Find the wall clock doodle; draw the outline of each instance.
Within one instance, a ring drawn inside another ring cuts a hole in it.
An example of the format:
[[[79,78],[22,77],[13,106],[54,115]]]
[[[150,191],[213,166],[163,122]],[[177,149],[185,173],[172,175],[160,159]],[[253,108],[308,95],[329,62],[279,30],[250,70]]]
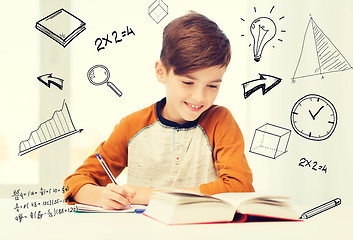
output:
[[[291,122],[292,126],[296,133],[305,138],[310,140],[319,141],[324,140],[330,137],[334,131],[336,127],[337,123],[337,112],[333,104],[327,99],[319,95],[315,94],[308,94],[297,101],[294,105],[291,112],[290,117]]]

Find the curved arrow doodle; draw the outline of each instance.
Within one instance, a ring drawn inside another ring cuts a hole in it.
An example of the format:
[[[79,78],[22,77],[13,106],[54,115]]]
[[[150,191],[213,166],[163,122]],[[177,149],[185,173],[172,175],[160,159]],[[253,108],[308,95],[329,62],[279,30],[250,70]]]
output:
[[[52,73],[48,74],[45,74],[38,77],[37,78],[37,79],[48,87],[50,88],[51,83],[52,84],[56,86],[61,90],[63,89],[63,81],[65,80],[55,77],[52,76]]]
[[[244,92],[244,97],[245,99],[251,95],[251,94],[260,89],[262,89],[262,94],[264,95],[281,82],[282,79],[271,75],[263,74],[259,73],[260,77],[257,79],[246,82],[242,84]]]

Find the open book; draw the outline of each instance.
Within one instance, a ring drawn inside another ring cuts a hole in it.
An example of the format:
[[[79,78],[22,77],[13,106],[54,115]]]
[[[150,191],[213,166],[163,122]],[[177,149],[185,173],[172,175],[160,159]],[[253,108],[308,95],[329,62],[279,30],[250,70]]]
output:
[[[256,193],[226,193],[216,194],[211,196],[197,193],[174,191],[158,192],[154,193],[144,214],[145,215],[166,224],[180,224],[203,223],[232,222],[244,222],[248,219],[252,218],[258,221],[265,220],[299,220],[299,215],[285,202],[289,198],[269,195],[260,195]]]

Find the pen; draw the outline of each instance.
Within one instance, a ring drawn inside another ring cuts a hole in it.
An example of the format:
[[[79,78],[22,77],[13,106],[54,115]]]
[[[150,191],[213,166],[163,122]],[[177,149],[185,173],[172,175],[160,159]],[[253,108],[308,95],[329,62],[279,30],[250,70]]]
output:
[[[142,213],[147,209],[135,209],[135,213]]]
[[[329,209],[339,205],[341,204],[341,200],[340,198],[336,198],[319,206],[305,212],[301,215],[300,219],[307,219],[313,216],[323,212]]]
[[[100,155],[100,154],[97,153],[96,156],[99,161],[101,164],[103,168],[113,183],[117,185],[117,183],[113,175],[105,163],[103,159]]]

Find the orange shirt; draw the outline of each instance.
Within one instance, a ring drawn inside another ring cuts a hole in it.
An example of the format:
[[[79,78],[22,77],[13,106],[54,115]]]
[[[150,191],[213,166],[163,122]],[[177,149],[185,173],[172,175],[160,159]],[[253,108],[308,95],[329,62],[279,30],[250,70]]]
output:
[[[95,155],[99,152],[114,175],[118,176],[124,168],[128,166],[128,184],[147,187],[160,187],[183,188],[200,187],[201,192],[207,194],[214,194],[224,192],[247,192],[254,191],[252,184],[252,174],[244,153],[244,141],[243,136],[236,122],[230,112],[224,107],[213,105],[200,116],[197,120],[180,125],[163,118],[160,110],[165,104],[165,99],[135,113],[124,118],[117,124],[109,138],[100,144],[94,153],[86,159],[84,163],[72,174],[65,179],[64,184],[68,190],[65,194],[65,198],[68,203],[74,203],[72,198],[83,185],[90,184],[105,186],[111,182]]]

